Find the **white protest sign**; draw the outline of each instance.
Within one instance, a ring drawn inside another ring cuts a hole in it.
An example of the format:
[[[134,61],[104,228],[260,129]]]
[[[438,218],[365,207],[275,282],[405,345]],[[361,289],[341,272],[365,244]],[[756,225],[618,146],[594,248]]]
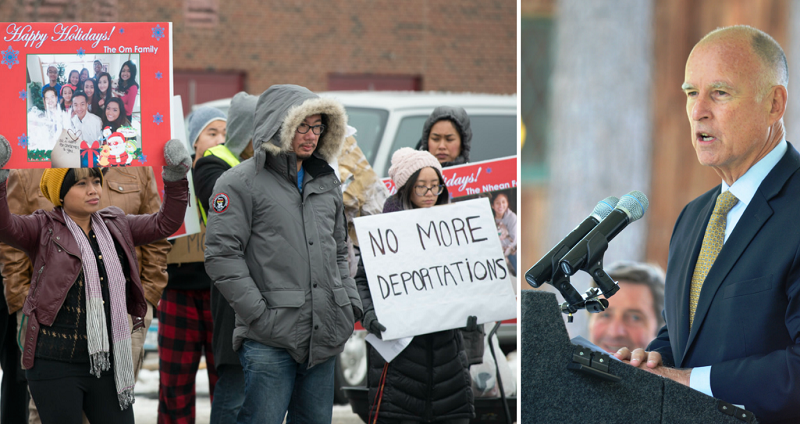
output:
[[[186,174],[189,185],[190,195],[184,218],[184,225],[174,234],[167,239],[173,239],[184,236],[196,234],[201,232],[198,208],[202,206],[197,202],[194,188],[192,171]],[[186,141],[186,132],[184,122],[184,116],[182,107],[181,96],[177,95],[172,97],[171,110],[171,138],[181,140],[185,146],[189,145]],[[163,188],[163,181],[160,188]]]
[[[384,341],[466,326],[468,316],[475,315],[480,323],[516,318],[516,301],[488,198],[481,198],[448,205],[356,218],[354,221],[373,302],[378,319],[387,329],[382,335]]]

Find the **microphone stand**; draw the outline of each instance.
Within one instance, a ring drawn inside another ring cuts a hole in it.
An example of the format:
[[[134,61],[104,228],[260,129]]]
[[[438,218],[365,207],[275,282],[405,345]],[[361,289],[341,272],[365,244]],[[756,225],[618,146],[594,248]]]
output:
[[[585,309],[591,313],[598,313],[604,311],[609,305],[607,298],[618,292],[619,287],[614,281],[603,269],[603,256],[608,247],[608,242],[605,236],[598,232],[587,244],[587,256],[586,265],[581,270],[589,274],[599,287],[592,287],[587,290],[584,295],[580,295],[570,282],[569,267],[558,266],[559,259],[564,255],[554,255],[552,262],[553,275],[550,282],[562,295],[566,301],[559,306],[563,314],[567,314],[569,323],[573,323],[573,314],[580,309]],[[601,294],[605,297],[600,299]]]

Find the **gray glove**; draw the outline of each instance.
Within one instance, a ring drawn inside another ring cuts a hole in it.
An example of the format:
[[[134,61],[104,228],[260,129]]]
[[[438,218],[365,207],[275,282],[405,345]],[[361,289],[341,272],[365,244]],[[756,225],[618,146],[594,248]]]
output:
[[[184,145],[180,140],[172,139],[167,142],[164,148],[164,156],[166,165],[162,169],[162,177],[164,181],[169,182],[177,181],[183,179],[191,167],[192,162],[191,158]]]
[[[11,151],[11,146],[7,139],[4,136],[0,135],[0,168],[4,167],[10,159],[12,150]],[[0,182],[4,182],[7,180],[9,173],[9,169],[0,169]]]
[[[379,338],[382,338],[381,332],[387,330],[377,319],[375,312],[371,309],[365,313],[362,322],[363,327],[370,333],[375,335]]]

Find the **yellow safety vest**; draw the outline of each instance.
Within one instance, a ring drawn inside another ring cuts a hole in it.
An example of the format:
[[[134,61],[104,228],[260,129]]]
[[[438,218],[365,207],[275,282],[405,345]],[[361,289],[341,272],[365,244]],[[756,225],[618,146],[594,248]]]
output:
[[[233,168],[241,162],[225,145],[220,145],[207,149],[204,153],[204,157],[213,155],[221,159]],[[202,207],[202,202],[198,201],[199,207],[203,221],[206,226],[207,224],[207,213],[204,207]]]

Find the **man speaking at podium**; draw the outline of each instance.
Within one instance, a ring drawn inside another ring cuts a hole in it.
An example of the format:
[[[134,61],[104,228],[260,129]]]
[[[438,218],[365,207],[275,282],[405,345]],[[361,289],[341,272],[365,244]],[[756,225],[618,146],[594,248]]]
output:
[[[615,355],[619,358],[733,404],[741,405],[755,413],[760,422],[800,422],[800,247],[800,153],[785,140],[783,117],[787,101],[788,71],[784,52],[775,40],[761,31],[744,25],[713,30],[694,47],[686,63],[684,89],[693,145],[700,164],[714,168],[723,183],[689,203],[678,217],[670,244],[665,291],[664,326],[646,350],[621,348]]]

